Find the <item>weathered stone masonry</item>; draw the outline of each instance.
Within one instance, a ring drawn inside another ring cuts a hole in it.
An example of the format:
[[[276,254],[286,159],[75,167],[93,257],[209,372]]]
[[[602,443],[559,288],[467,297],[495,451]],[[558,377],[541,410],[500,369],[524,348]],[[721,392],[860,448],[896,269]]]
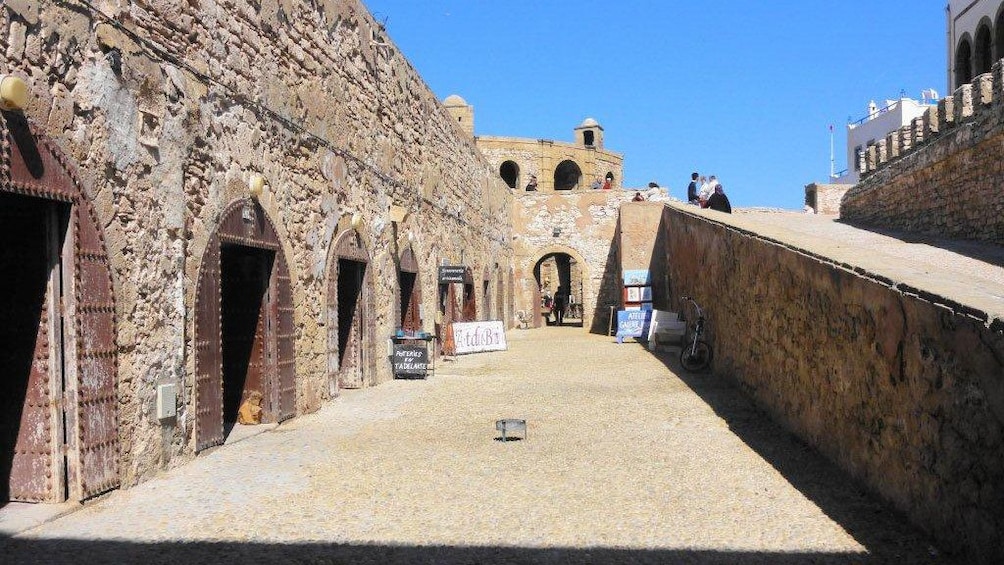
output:
[[[986,563],[1004,560],[1004,345],[1004,321],[866,272],[856,272],[820,256],[773,242],[671,205],[664,211],[671,295],[691,294],[707,308],[715,351],[714,373],[731,376],[775,418],[892,503],[949,548],[963,548]]]
[[[225,208],[248,197],[248,179],[258,173],[268,181],[257,205],[274,227],[290,271],[293,300],[297,414],[314,410],[331,394],[331,373],[337,369],[328,329],[332,322],[326,303],[332,242],[352,227],[349,218],[359,215],[358,236],[368,254],[370,305],[365,328],[367,361],[364,386],[391,378],[385,339],[398,324],[397,261],[410,246],[419,262],[425,330],[433,331],[437,264],[465,262],[508,294],[493,299],[511,305],[511,274],[511,193],[358,1],[292,2],[36,2],[17,0],[0,7],[0,47],[6,58],[0,71],[26,79],[33,95],[24,115],[67,155],[102,226],[109,250],[115,299],[121,479],[127,485],[191,457],[195,448],[195,388],[194,343],[196,283],[209,241]],[[175,383],[180,389],[177,420],[158,421],[154,413],[156,384]],[[392,206],[408,213],[393,224]],[[478,298],[478,311],[496,311]]]
[[[863,180],[845,195],[841,204],[840,214],[843,219],[865,225],[920,232],[949,237],[975,239],[1004,244],[1004,96],[1004,66],[1001,61],[993,65],[991,72],[976,77],[973,83],[963,85],[920,118],[869,147],[862,155]]]

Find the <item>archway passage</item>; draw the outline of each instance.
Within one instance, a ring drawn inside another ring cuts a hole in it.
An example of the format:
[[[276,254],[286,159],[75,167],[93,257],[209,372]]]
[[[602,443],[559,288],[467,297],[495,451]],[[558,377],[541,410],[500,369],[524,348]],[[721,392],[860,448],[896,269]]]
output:
[[[422,329],[422,321],[420,316],[421,290],[418,273],[418,264],[413,251],[409,246],[402,255],[399,271],[400,311],[399,327],[407,332],[416,332]]]
[[[234,245],[224,245],[221,249],[221,302],[224,424],[232,427],[236,423],[240,405],[256,393],[264,397],[268,391],[266,325],[269,281],[274,261],[274,251]]]
[[[499,175],[503,180],[511,189],[515,189],[517,187],[519,178],[519,165],[512,161],[506,161],[500,166]]]
[[[273,224],[258,204],[250,200],[237,200],[227,207],[216,231],[210,238],[200,267],[196,299],[195,353],[196,357],[196,449],[201,450],[223,443],[235,424],[240,405],[257,393],[261,395],[261,423],[278,422],[294,416],[296,387],[292,290],[288,267]]]
[[[329,319],[329,385],[333,390],[339,388],[359,388],[365,385],[371,371],[369,352],[372,341],[372,321],[367,319],[371,308],[371,297],[369,267],[369,255],[358,232],[350,228],[339,235],[333,247],[328,286],[328,310],[333,319]]]
[[[579,184],[582,175],[580,167],[573,161],[569,160],[565,160],[560,163],[555,170],[554,175],[554,186],[555,190],[573,190],[577,188]]]
[[[573,257],[566,253],[553,253],[544,256],[535,264],[534,273],[541,296],[540,309],[541,315],[547,325],[583,327],[582,308],[583,276],[581,267]]]
[[[972,82],[972,50],[968,38],[964,38],[960,43],[956,51],[955,72],[956,82],[955,87],[957,88],[961,86]]]
[[[993,41],[989,23],[989,19],[984,24],[980,26],[975,36],[973,57],[974,71],[974,76],[990,72],[993,61]]]
[[[0,115],[0,251],[0,313],[3,317],[0,387],[0,505],[9,500],[28,502],[55,502],[86,499],[118,486],[119,436],[117,406],[117,349],[115,341],[115,309],[109,259],[99,222],[67,159],[20,114],[3,111]]]

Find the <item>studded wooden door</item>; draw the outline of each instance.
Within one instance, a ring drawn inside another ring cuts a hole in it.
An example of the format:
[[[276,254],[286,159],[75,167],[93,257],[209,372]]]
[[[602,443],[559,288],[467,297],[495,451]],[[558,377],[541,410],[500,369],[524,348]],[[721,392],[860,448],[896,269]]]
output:
[[[54,269],[56,255],[62,258],[60,273],[50,276],[62,286],[60,301],[55,298],[55,287],[49,286],[53,296],[43,317],[51,319],[46,336],[40,326],[30,331],[50,348],[47,387],[49,394],[49,433],[53,434],[50,450],[67,455],[50,458],[52,467],[46,472],[52,486],[45,500],[62,499],[63,492],[80,501],[119,486],[119,451],[117,397],[117,354],[114,299],[109,257],[98,220],[72,166],[61,152],[19,113],[3,112],[0,160],[0,190],[65,204],[55,205],[69,211],[68,229],[61,245],[50,238],[51,259],[47,268]],[[54,333],[57,313],[62,316],[61,338]],[[37,383],[30,404],[41,400],[42,388]],[[65,462],[66,481],[61,480]],[[39,361],[44,352],[36,350]]]
[[[224,442],[223,425],[221,312],[220,247],[218,238],[214,236],[210,240],[204,255],[199,274],[196,299],[195,351],[196,361],[196,445],[198,451]]]
[[[275,366],[278,377],[278,420],[282,421],[294,417],[296,410],[296,389],[294,348],[295,330],[291,280],[288,267],[281,253],[274,271],[275,283],[270,286],[274,298],[271,302],[276,326]]]

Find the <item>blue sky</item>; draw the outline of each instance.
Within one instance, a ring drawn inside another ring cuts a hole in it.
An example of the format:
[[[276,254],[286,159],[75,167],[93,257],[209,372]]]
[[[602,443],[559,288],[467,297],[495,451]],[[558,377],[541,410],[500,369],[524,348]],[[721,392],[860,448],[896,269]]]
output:
[[[845,129],[848,118],[861,119],[869,101],[898,97],[901,91],[916,99],[926,87],[945,95],[945,2],[816,1],[758,2],[731,0],[678,1],[518,0],[495,2],[483,0],[362,0],[379,22],[385,21],[388,34],[440,99],[457,93],[475,107],[475,133],[573,141],[573,129],[586,117],[594,117],[605,129],[605,148],[625,154],[624,186],[641,187],[654,180],[682,199],[690,171],[718,175],[734,205],[802,209],[805,183],[826,180],[830,169],[829,125],[834,124],[837,170],[845,168]]]

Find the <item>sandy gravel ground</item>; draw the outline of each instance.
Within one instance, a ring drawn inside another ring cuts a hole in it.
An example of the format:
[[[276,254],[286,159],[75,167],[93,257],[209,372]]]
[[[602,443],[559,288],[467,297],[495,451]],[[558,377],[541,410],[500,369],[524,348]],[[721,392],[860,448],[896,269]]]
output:
[[[945,563],[946,559],[898,514],[871,498],[820,457],[762,416],[740,393],[709,374],[676,376],[674,354],[653,355],[636,343],[616,344],[610,339],[567,327],[510,332],[510,351],[463,357],[440,365],[430,380],[393,381],[372,389],[350,391],[315,414],[299,417],[268,432],[199,456],[195,461],[133,488],[113,493],[73,514],[0,542],[0,563],[16,563],[554,563]],[[498,442],[493,421],[507,417],[528,419],[527,440]]]

